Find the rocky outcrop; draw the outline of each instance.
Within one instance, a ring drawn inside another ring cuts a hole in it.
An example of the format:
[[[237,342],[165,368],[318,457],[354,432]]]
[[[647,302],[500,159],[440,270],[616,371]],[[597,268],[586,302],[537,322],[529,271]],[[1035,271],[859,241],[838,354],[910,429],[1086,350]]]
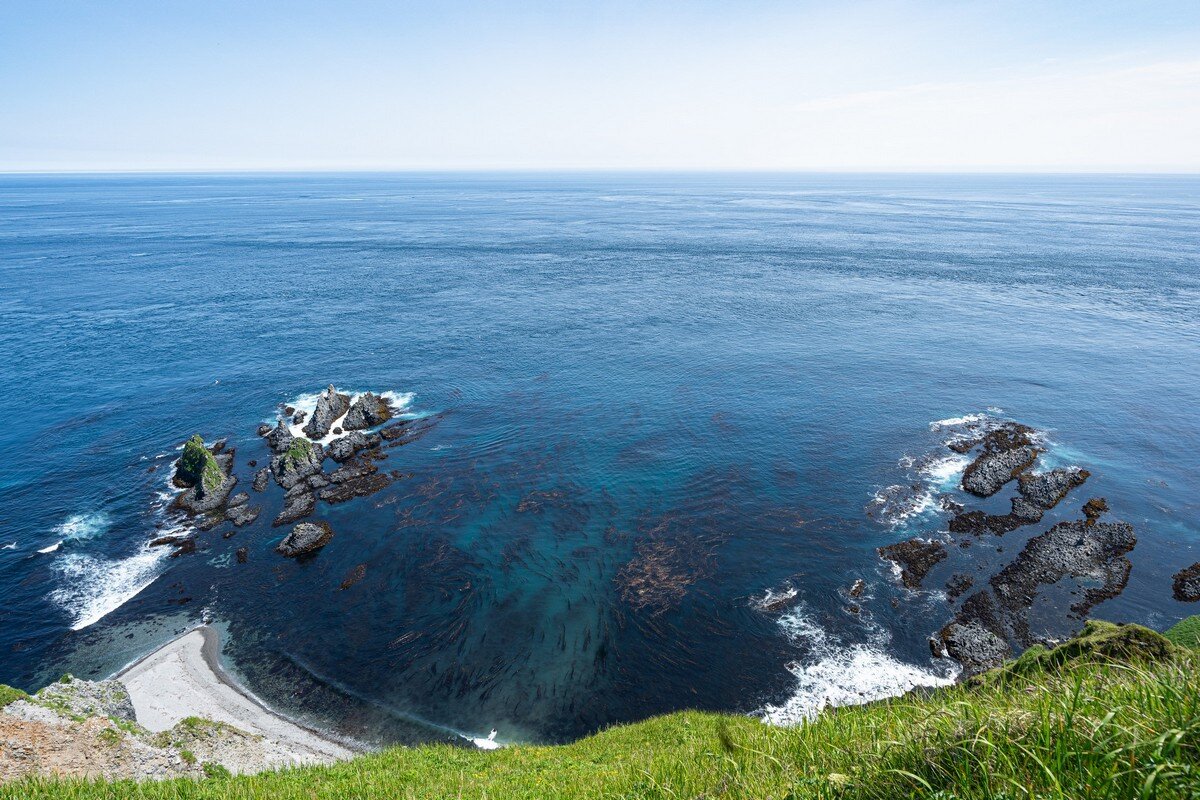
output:
[[[391,417],[391,410],[386,401],[382,398],[370,392],[366,392],[356,398],[350,406],[342,423],[342,427],[347,431],[356,431],[376,426],[388,421]]]
[[[175,499],[175,506],[191,515],[209,515],[222,509],[238,479],[232,473],[233,451],[214,453],[204,446],[202,438],[197,435],[187,441],[181,456],[176,465],[175,481],[177,485],[189,487]]]
[[[943,543],[936,541],[928,541],[915,538],[910,540],[878,548],[878,554],[883,558],[896,564],[900,570],[902,583],[906,588],[914,590],[919,589],[925,577],[934,566],[947,557],[947,551]]]
[[[298,437],[293,439],[286,450],[272,457],[270,468],[280,486],[287,490],[302,482],[310,476],[320,472],[325,455],[322,446],[302,437]]]
[[[348,460],[361,450],[369,446],[368,437],[360,431],[354,431],[348,434],[338,438],[329,443],[326,450],[329,457],[340,463]]]
[[[1101,516],[1109,511],[1109,507],[1105,498],[1100,497],[1089,499],[1084,505],[1082,509],[1086,520],[1086,525],[1094,525]]]
[[[285,537],[276,548],[277,552],[287,557],[294,557],[314,552],[325,546],[332,538],[334,534],[329,525],[325,522],[311,523],[304,522],[298,524]]]
[[[232,523],[235,527],[243,527],[255,521],[261,513],[262,509],[260,506],[251,506],[244,504],[226,510],[226,519]]]
[[[1173,576],[1173,595],[1176,600],[1183,602],[1195,602],[1200,601],[1200,561],[1188,567],[1181,570]]]
[[[306,484],[298,484],[285,494],[284,506],[272,523],[273,528],[298,521],[309,515],[315,510],[316,498],[311,487]]]
[[[982,590],[969,596],[952,622],[943,627],[931,642],[931,648],[935,656],[944,655],[954,659],[962,665],[965,677],[1000,665],[1012,652],[992,596],[987,590]]]
[[[1055,507],[1073,489],[1082,485],[1090,476],[1089,471],[1076,467],[1054,469],[1046,473],[1022,474],[1018,477],[1018,485],[1019,497],[1012,499],[1012,513],[1021,518],[1039,521],[1045,512]]]
[[[331,383],[318,399],[316,407],[308,423],[303,430],[307,437],[316,440],[324,438],[330,431],[334,422],[349,410],[349,399],[347,395],[338,393]]]
[[[293,442],[294,437],[290,429],[284,421],[280,420],[275,427],[268,432],[265,437],[268,445],[273,453],[283,453],[287,451]]]
[[[1032,465],[1037,457],[1038,452],[1033,445],[1033,429],[1015,422],[1005,422],[976,440],[952,443],[951,448],[961,452],[967,452],[977,446],[981,446],[982,450],[975,460],[965,468],[962,479],[962,488],[969,493],[982,497],[989,497]]]
[[[269,467],[263,467],[256,472],[252,484],[253,491],[262,492],[267,488],[271,474]]]

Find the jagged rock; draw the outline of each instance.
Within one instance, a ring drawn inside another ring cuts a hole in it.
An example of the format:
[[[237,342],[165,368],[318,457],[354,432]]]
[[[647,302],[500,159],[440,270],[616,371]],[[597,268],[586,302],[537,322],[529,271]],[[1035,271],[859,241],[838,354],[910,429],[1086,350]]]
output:
[[[225,476],[216,458],[218,451],[210,451],[204,444],[202,437],[198,434],[192,436],[185,444],[181,456],[176,462],[173,480],[175,485],[180,488],[189,488],[201,485],[211,491],[219,487]]]
[[[391,411],[386,401],[382,398],[370,392],[365,392],[352,403],[342,423],[342,427],[348,431],[360,430],[382,424],[391,418]]]
[[[989,497],[1032,465],[1036,459],[1038,452],[1033,446],[1033,429],[1015,422],[1007,422],[989,432],[979,439],[969,442],[953,443],[963,446],[958,452],[966,452],[976,446],[982,445],[982,453],[965,468],[962,479],[962,488],[966,491],[981,497]]]
[[[230,497],[227,504],[227,508],[231,509],[240,506],[244,505],[250,501],[250,495],[244,492],[240,492]]]
[[[261,513],[262,509],[259,505],[253,507],[243,504],[227,510],[226,515],[227,519],[236,527],[242,527],[256,520]]]
[[[236,559],[238,563],[242,564],[247,563],[248,559],[248,547],[241,547],[236,550]]]
[[[301,410],[295,411],[292,415],[292,423],[298,425],[304,423],[308,415],[306,411]]]
[[[316,499],[310,488],[303,484],[298,487],[304,491],[290,492],[285,495],[284,507],[271,524],[275,527],[297,521],[312,513],[315,508]]]
[[[253,490],[257,492],[261,492],[265,490],[269,481],[271,473],[269,467],[264,467],[257,471],[253,480],[252,485]]]
[[[354,454],[368,446],[368,438],[360,431],[354,431],[346,435],[336,439],[328,444],[326,452],[330,458],[340,463],[349,460]]]
[[[280,420],[274,428],[270,430],[266,436],[267,444],[274,453],[283,453],[287,451],[295,438],[288,427],[283,420]]]
[[[215,490],[206,488],[206,481],[201,481],[178,496],[175,501],[175,506],[193,515],[207,514],[222,508],[238,480],[235,475],[227,475]]]
[[[297,413],[297,409],[290,405],[284,405],[283,408],[284,415],[293,415]]]
[[[1054,469],[1046,473],[1030,474],[1023,474],[1018,477],[1018,490],[1021,496],[1013,500],[1013,510],[1016,514],[1018,499],[1030,507],[1030,512],[1036,509],[1039,520],[1042,512],[1053,508],[1073,489],[1083,484],[1091,476],[1089,471],[1076,467]]]
[[[964,675],[971,675],[999,665],[1011,654],[1011,647],[1003,634],[1004,628],[999,619],[995,604],[988,590],[981,590],[967,598],[952,622],[943,627],[936,637],[933,648],[935,657],[943,654],[958,661],[963,667]]]
[[[402,420],[387,426],[379,431],[380,436],[385,440],[390,441],[402,438],[407,435],[406,430],[411,425],[411,420]]]
[[[197,546],[195,537],[186,537],[179,540],[176,544],[177,549],[169,557],[175,558],[181,555],[191,554],[197,552]]]
[[[332,473],[328,475],[329,482],[336,483],[344,483],[377,472],[378,467],[368,461],[355,460],[344,464]]]
[[[1188,567],[1181,570],[1173,576],[1173,594],[1175,599],[1182,602],[1193,602],[1200,601],[1200,561]]]
[[[314,411],[308,423],[303,430],[308,437],[315,440],[323,438],[328,434],[334,422],[349,410],[349,399],[347,395],[337,393],[332,383],[319,397]]]
[[[188,537],[177,535],[166,535],[161,537],[156,538],[149,543],[149,547],[156,547],[166,545],[176,545]]]
[[[853,598],[858,598],[862,596],[865,590],[865,582],[861,579],[857,579],[849,590],[849,596]]]
[[[915,538],[910,540],[878,548],[877,552],[883,558],[896,564],[901,569],[901,581],[905,587],[913,590],[918,589],[929,571],[938,563],[948,556],[944,544],[937,541],[928,541]]]
[[[264,437],[271,433],[273,429],[272,426],[266,423],[261,423],[257,428],[257,436]]]
[[[280,486],[286,490],[303,481],[310,476],[320,471],[325,455],[322,446],[302,437],[297,437],[291,443],[287,450],[272,457],[271,470]]]
[[[334,535],[328,523],[322,521],[317,523],[299,523],[277,546],[276,551],[287,557],[293,557],[313,552],[326,545]]]

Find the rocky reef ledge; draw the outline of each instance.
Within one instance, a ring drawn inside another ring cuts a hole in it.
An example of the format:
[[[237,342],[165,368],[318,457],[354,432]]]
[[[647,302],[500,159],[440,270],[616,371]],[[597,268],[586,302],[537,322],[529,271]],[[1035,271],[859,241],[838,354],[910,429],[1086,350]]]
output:
[[[0,715],[0,782],[33,775],[150,779],[248,773],[348,759],[362,748],[293,722],[265,706],[229,677],[219,665],[217,631],[207,626],[183,634],[108,680],[92,682],[67,676],[29,697],[8,689]]]

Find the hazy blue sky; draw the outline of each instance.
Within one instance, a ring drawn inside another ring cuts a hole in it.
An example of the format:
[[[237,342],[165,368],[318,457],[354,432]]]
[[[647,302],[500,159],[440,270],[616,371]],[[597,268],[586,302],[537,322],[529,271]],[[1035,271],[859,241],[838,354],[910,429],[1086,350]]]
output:
[[[1200,170],[1200,0],[1035,2],[525,2],[292,2],[3,0],[0,4],[0,170],[69,169],[526,168]]]

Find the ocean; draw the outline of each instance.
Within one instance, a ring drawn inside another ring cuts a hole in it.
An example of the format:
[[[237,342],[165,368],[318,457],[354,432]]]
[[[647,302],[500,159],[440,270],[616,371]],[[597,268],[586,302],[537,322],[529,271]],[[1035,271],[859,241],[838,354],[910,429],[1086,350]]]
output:
[[[953,571],[987,579],[1036,535],[1099,495],[1138,535],[1127,589],[1093,609],[1093,616],[1162,627],[1197,610],[1172,598],[1171,575],[1200,556],[1200,176],[625,174],[303,174],[291,175],[0,175],[0,304],[4,386],[0,407],[0,681],[31,690],[65,673],[102,678],[206,617],[225,632],[224,661],[260,697],[295,716],[371,743],[453,741],[497,730],[497,741],[565,742],[612,724],[685,708],[724,710],[795,723],[827,704],[853,703],[954,680],[956,664],[931,654],[928,638],[955,613],[944,585]],[[316,509],[336,535],[314,558],[286,560],[273,550],[288,528],[271,526],[282,492],[250,493],[266,510],[254,524],[198,534],[198,552],[176,556],[148,541],[189,528],[171,510],[170,464],[189,435],[230,439],[242,491],[270,455],[254,431],[286,405],[308,409],[329,383],[346,392],[383,391],[425,434],[385,452],[396,481],[375,495]],[[919,590],[905,589],[876,548],[913,537],[942,540],[966,459],[944,445],[962,419],[1015,419],[1044,432],[1043,467],[1082,465],[1092,476],[1037,525],[956,548]],[[1048,635],[1062,633],[1062,597],[1037,610]]]

